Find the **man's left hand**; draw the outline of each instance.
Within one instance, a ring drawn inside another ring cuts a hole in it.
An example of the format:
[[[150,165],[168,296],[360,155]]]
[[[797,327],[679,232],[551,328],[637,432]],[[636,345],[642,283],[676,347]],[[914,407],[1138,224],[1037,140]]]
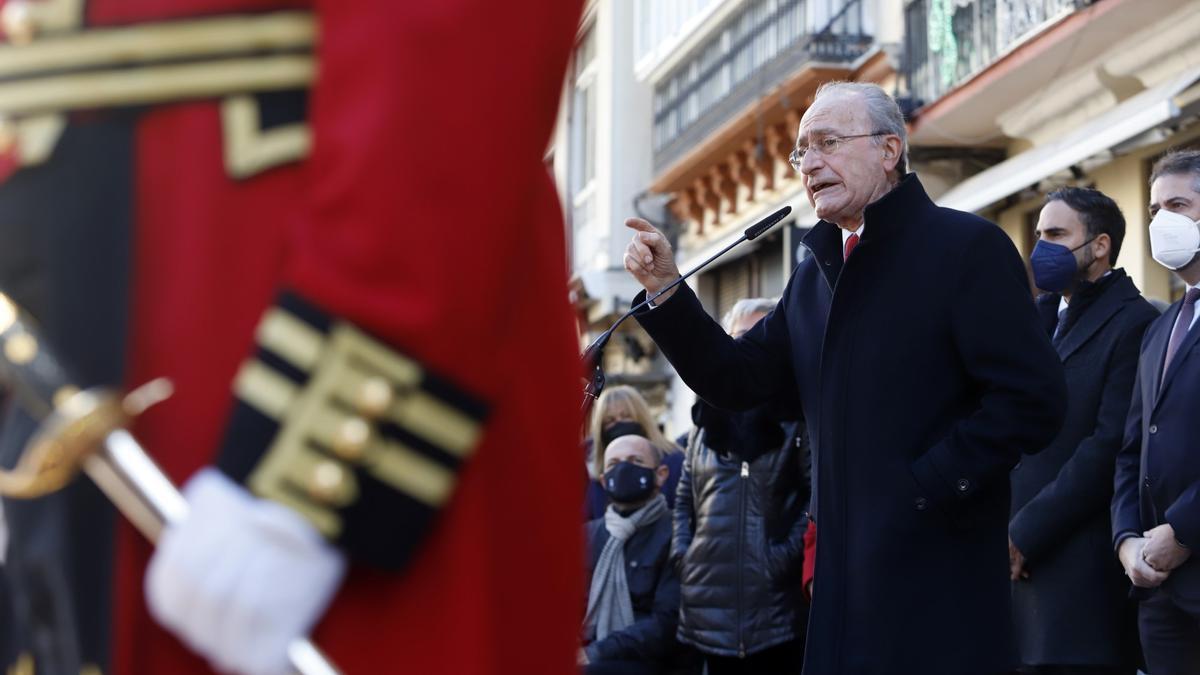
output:
[[[1028,579],[1030,575],[1029,571],[1025,568],[1026,562],[1022,553],[1016,546],[1010,536],[1008,545],[1010,561],[1010,580],[1015,581],[1023,579]]]
[[[1142,556],[1146,563],[1156,570],[1163,571],[1173,570],[1185,562],[1190,556],[1191,550],[1178,543],[1172,526],[1167,522],[1144,533],[1147,541],[1143,550]]]

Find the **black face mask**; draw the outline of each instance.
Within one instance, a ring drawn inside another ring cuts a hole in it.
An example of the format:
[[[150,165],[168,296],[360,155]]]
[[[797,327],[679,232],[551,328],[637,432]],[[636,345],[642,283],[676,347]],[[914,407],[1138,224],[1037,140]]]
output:
[[[601,451],[609,445],[613,440],[622,436],[633,435],[641,436],[645,437],[645,430],[640,424],[630,421],[621,421],[603,429],[601,432]]]
[[[629,462],[621,462],[606,471],[603,478],[606,491],[614,502],[620,504],[635,504],[646,500],[656,488],[655,473],[653,469],[636,465]]]

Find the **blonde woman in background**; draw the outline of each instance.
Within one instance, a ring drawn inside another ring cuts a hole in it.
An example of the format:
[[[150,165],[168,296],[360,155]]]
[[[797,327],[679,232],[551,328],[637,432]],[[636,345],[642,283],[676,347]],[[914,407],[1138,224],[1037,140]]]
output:
[[[669,476],[661,491],[670,507],[674,507],[675,491],[680,475],[683,457],[682,449],[664,436],[654,419],[647,403],[642,395],[634,388],[625,384],[606,388],[593,407],[589,438],[586,442],[586,468],[589,479],[585,497],[585,520],[591,520],[602,516],[609,502],[608,497],[599,481],[604,471],[603,460],[605,447],[616,438],[627,435],[643,436],[664,455],[664,463],[669,469]]]

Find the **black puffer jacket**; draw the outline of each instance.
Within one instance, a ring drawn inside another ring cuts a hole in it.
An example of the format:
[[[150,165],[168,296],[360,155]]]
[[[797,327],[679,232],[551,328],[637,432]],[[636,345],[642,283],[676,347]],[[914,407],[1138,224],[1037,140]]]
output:
[[[719,413],[708,407],[699,417],[700,427],[691,436],[677,493],[672,554],[680,568],[681,588],[679,639],[708,654],[743,657],[803,636],[807,612],[800,586],[809,488],[804,473],[802,434],[788,435],[760,409],[736,414]]]

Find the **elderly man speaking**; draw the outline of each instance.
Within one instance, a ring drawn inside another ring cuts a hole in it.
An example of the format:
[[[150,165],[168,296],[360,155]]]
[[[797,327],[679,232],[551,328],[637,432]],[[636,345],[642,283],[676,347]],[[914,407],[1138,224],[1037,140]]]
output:
[[[1015,665],[1007,547],[1009,472],[1021,455],[1045,448],[1060,428],[1066,396],[1062,367],[1038,322],[1022,260],[1003,231],[979,217],[935,206],[915,175],[906,175],[906,130],[896,103],[875,84],[833,83],[823,86],[802,119],[792,161],[821,220],[803,240],[813,255],[797,265],[775,310],[736,341],[707,316],[693,292],[683,284],[636,316],[690,387],[713,406],[740,411],[798,391],[813,443],[815,484],[812,510],[818,533],[816,573],[804,672],[809,675],[865,674],[978,675],[1007,672]],[[626,267],[651,294],[680,276],[668,242],[647,222],[632,218],[625,223],[636,231],[623,259]]]

